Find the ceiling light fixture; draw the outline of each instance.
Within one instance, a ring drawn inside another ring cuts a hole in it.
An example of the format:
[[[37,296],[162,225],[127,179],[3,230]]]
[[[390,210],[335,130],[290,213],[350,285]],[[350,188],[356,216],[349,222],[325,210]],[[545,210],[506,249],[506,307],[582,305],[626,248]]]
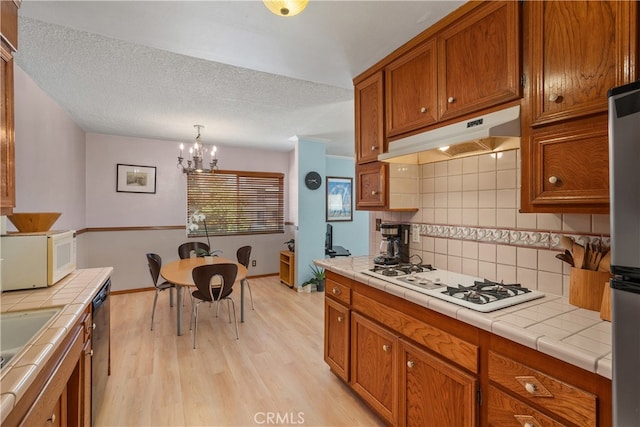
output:
[[[309,0],[263,0],[263,2],[268,9],[275,14],[279,16],[289,17],[294,16],[298,14],[304,10]]]
[[[194,128],[197,128],[197,135],[193,147],[189,148],[189,154],[192,160],[187,160],[187,166],[185,167],[183,163],[184,158],[183,157],[184,144],[180,143],[180,153],[178,157],[178,168],[182,168],[182,172],[187,174],[204,172],[213,173],[218,169],[217,164],[218,160],[216,157],[217,148],[214,144],[210,151],[211,158],[210,163],[210,169],[203,169],[203,163],[204,155],[208,152],[207,148],[204,148],[200,140],[200,130],[205,127],[202,125],[194,125]]]

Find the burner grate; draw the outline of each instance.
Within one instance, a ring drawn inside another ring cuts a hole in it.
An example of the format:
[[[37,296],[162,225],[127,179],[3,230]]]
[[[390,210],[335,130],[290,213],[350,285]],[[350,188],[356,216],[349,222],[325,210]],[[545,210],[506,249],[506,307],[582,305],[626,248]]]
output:
[[[442,293],[450,296],[477,304],[486,304],[495,301],[501,300],[531,292],[529,289],[523,287],[519,284],[507,284],[495,282],[485,279],[484,282],[474,281],[474,285],[468,286],[459,285],[455,287],[448,286]]]

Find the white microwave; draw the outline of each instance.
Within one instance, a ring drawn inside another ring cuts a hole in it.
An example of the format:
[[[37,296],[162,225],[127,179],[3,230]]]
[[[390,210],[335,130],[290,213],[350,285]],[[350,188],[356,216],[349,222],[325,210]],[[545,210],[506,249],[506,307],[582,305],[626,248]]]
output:
[[[53,231],[41,233],[15,233],[3,235],[0,239],[2,263],[0,287],[2,291],[38,288],[50,286],[56,283],[76,269],[76,233],[74,229],[70,231]]]

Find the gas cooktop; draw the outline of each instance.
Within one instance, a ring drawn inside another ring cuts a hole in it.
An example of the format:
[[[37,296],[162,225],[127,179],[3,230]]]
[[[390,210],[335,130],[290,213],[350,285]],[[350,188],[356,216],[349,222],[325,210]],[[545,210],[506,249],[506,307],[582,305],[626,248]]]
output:
[[[542,292],[525,288],[518,284],[507,284],[433,268],[431,265],[400,264],[395,266],[378,266],[363,271],[361,273],[437,298],[481,312],[489,312],[504,308],[545,296]]]

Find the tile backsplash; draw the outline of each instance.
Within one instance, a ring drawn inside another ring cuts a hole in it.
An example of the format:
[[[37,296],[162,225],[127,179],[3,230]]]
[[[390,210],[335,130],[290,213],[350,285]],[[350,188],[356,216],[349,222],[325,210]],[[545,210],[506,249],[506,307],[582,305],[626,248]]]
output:
[[[377,253],[381,239],[380,232],[375,230],[375,220],[380,219],[384,222],[403,222],[412,224],[411,253],[419,255],[425,263],[433,264],[437,268],[509,283],[517,282],[526,287],[558,295],[568,296],[569,275],[570,267],[554,257],[559,253],[559,237],[568,234],[578,241],[592,241],[600,239],[609,245],[609,215],[567,214],[525,214],[517,212],[520,202],[520,150],[510,150],[505,152],[468,157],[419,166],[419,208],[417,212],[370,212],[370,253]]]

